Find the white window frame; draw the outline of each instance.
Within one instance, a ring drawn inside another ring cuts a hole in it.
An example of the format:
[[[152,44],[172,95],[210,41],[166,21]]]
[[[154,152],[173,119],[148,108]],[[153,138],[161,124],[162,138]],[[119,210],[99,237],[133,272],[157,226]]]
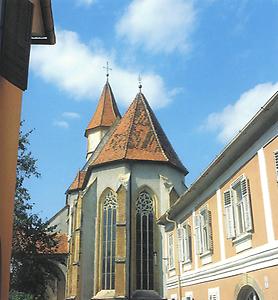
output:
[[[226,235],[227,239],[236,240],[241,239],[243,237],[251,234],[253,230],[253,221],[250,195],[249,191],[248,180],[245,176],[246,175],[242,175],[232,183],[229,190],[224,191],[223,197],[224,201],[224,205],[226,226]],[[240,191],[240,199],[238,196],[238,191]]]
[[[167,242],[168,247],[167,251],[168,255],[168,271],[174,269],[175,267],[175,261],[174,256],[175,258],[174,251],[174,234],[175,233],[172,232],[168,233],[168,237]]]
[[[202,209],[201,207],[199,214],[195,216],[195,242],[197,253],[198,255],[203,256],[210,254],[212,254],[213,249],[212,238],[212,229],[211,212],[207,207],[203,207]]]
[[[183,299],[188,300],[193,300],[193,293],[191,290],[190,292],[186,292],[185,294],[185,298]]]
[[[278,184],[278,149],[274,151],[274,160],[275,164],[276,176],[276,180]]]
[[[217,288],[212,288],[208,289],[208,300],[220,300],[220,291],[219,287],[215,287]]]
[[[184,263],[182,264],[188,263],[192,261],[192,245],[191,226],[187,223],[189,222],[184,222],[183,224],[179,224],[179,226],[177,229],[178,244],[179,250],[179,262]]]

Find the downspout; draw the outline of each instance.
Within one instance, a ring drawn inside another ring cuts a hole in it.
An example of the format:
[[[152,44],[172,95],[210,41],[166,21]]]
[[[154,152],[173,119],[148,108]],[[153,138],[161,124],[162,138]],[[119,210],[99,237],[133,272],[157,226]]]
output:
[[[178,300],[181,300],[182,298],[181,284],[180,281],[180,263],[178,259],[177,277],[178,279]],[[166,214],[166,218],[167,222],[175,224],[174,225],[177,232],[177,222],[175,220],[171,220],[169,217],[169,213],[167,210]]]

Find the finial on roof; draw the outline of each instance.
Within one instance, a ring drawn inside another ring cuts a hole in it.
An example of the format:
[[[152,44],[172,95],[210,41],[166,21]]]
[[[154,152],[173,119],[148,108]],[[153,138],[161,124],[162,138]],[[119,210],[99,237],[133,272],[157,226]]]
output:
[[[103,66],[104,69],[106,69],[106,73],[107,81],[108,83],[109,71],[110,70],[112,70],[112,68],[109,68],[109,64],[107,60],[106,65],[106,67]]]
[[[139,73],[138,80],[138,85],[139,83],[138,88],[139,86],[139,91],[141,94],[142,84],[142,79]]]

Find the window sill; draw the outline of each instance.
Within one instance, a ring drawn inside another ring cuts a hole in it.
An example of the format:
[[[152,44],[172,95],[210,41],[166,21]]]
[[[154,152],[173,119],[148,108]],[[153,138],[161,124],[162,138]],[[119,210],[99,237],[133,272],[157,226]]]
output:
[[[240,236],[236,237],[233,241],[233,245],[235,245],[236,249],[236,253],[239,253],[243,251],[251,248],[252,246],[252,233],[248,232],[248,233],[241,234]]]
[[[211,251],[208,251],[200,255],[202,265],[204,265],[208,264],[212,262],[212,255]]]
[[[192,264],[191,260],[186,260],[188,261],[182,262],[182,267],[181,265],[182,272],[184,272],[188,271],[192,269]]]
[[[168,277],[171,277],[176,275],[176,272],[175,267],[171,267],[173,268],[168,269]]]
[[[191,260],[189,259],[186,260],[181,262],[183,264],[181,265],[186,265],[191,263]]]

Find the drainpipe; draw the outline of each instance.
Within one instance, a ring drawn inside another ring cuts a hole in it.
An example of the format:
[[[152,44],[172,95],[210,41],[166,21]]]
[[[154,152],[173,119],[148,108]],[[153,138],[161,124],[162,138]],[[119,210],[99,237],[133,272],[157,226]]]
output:
[[[178,262],[177,274],[178,280],[178,300],[182,300],[181,284],[180,281],[180,262]],[[175,220],[171,220],[169,217],[169,212],[166,212],[166,218],[167,222],[175,224],[174,225],[177,232],[177,222]]]

